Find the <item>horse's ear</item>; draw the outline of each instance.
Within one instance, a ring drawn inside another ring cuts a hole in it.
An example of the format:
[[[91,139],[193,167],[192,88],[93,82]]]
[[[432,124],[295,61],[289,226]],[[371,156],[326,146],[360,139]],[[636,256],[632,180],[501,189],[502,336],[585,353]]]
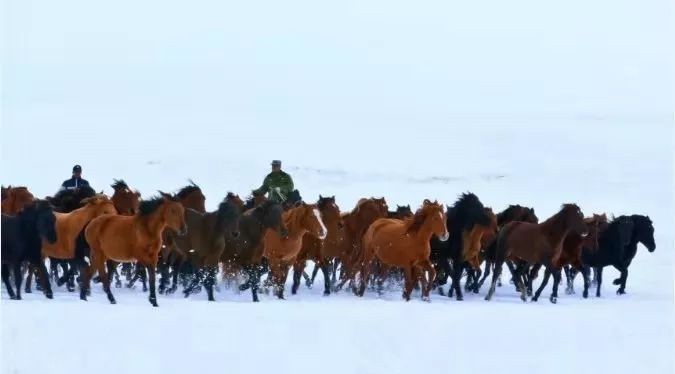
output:
[[[89,198],[85,198],[81,200],[81,204],[85,205],[92,201],[93,201],[94,198],[92,197],[87,197]]]
[[[331,200],[335,200],[335,195],[332,195],[331,198]]]
[[[162,191],[158,190],[159,193],[164,199],[171,200],[173,199],[173,196],[169,194]]]
[[[322,200],[323,198],[321,194],[319,196],[319,200]]]
[[[431,202],[429,199],[425,199],[423,203],[423,204],[427,205],[432,203]]]

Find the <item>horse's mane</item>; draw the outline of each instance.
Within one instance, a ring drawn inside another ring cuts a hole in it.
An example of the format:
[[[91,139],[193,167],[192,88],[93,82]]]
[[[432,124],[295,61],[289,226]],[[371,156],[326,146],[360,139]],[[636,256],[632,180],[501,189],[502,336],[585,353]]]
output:
[[[188,195],[197,191],[201,193],[201,188],[197,185],[191,180],[189,180],[190,185],[188,185],[182,188],[177,192],[176,196],[180,199],[182,199],[188,196]]]
[[[527,211],[529,212],[531,208],[525,207],[517,204],[515,205],[510,205],[503,211],[497,214],[498,225],[502,225],[506,222],[508,222],[521,219],[522,217],[517,214],[518,212]]]
[[[165,196],[156,196],[149,199],[141,201],[139,207],[139,211],[138,211],[141,216],[146,216],[151,214],[157,210],[165,201]],[[175,197],[172,197],[171,200],[176,201]]]
[[[550,224],[556,222],[564,217],[563,212],[566,211],[573,209],[576,210],[580,210],[580,209],[577,204],[571,203],[565,203],[567,204],[562,204],[560,210],[555,214],[543,222],[543,224]]]
[[[130,190],[130,189],[126,182],[122,179],[113,179],[114,183],[111,185],[111,189],[112,188],[115,190],[121,189],[122,190],[126,189]]]
[[[227,200],[223,200],[219,205],[218,209],[216,213],[216,227],[221,227],[228,219],[237,217],[239,211],[235,205],[231,202]]]
[[[485,210],[483,205],[475,194],[468,192],[470,193],[462,193],[459,198],[452,207],[450,207],[447,213],[448,219],[455,231],[470,229],[476,224],[483,226],[490,226],[490,219]]]
[[[426,218],[427,214],[426,210],[423,208],[419,208],[415,213],[413,217],[406,219],[411,222],[409,227],[407,228],[406,233],[413,234],[418,232],[422,226]]]

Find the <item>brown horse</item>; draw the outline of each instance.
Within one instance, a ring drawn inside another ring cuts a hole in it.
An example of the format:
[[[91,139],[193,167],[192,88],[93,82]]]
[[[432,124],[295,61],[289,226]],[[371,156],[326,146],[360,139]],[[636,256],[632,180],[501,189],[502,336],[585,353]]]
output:
[[[127,262],[136,261],[147,268],[149,275],[150,291],[149,302],[156,307],[157,303],[155,289],[155,271],[162,242],[162,233],[167,227],[181,234],[185,234],[187,228],[184,217],[184,209],[176,197],[160,192],[161,196],[141,202],[138,213],[133,216],[105,215],[99,217],[90,222],[85,231],[85,236],[91,250],[91,264],[88,269],[84,271],[80,297],[84,301],[90,286],[90,278],[94,271],[98,270],[103,282],[103,287],[112,305],[115,301],[110,289],[110,281],[105,268],[105,262],[109,259],[119,262]]]
[[[414,215],[410,207],[410,205],[405,205],[403,206],[397,205],[397,209],[394,211],[389,211],[387,217],[387,218],[398,219],[403,219],[411,217]]]
[[[572,268],[579,272],[583,271],[582,254],[582,249],[587,248],[591,251],[597,251],[599,244],[599,237],[601,232],[604,231],[609,224],[606,214],[593,214],[593,216],[583,220],[588,225],[588,234],[585,238],[577,233],[569,233],[563,242],[561,254],[554,267],[562,267],[565,269],[567,285],[565,293],[570,294],[574,293],[571,278],[570,280],[568,266],[572,266]],[[547,269],[542,283],[532,299],[536,301],[548,282],[551,272]],[[535,280],[542,264],[536,264],[530,272],[530,279]],[[529,288],[528,292],[533,291]]]
[[[185,219],[188,230],[187,235],[175,238],[175,244],[182,253],[188,256],[193,268],[197,273],[193,278],[192,284],[184,290],[186,297],[199,286],[199,282],[203,280],[204,285],[206,288],[209,301],[214,301],[213,290],[215,283],[219,261],[225,248],[226,239],[230,237],[235,238],[239,236],[239,225],[240,209],[235,205],[225,199],[219,206],[217,211],[203,214],[191,209],[185,209]]]
[[[263,255],[268,261],[270,269],[270,274],[276,289],[275,293],[279,299],[284,299],[284,286],[290,265],[294,263],[302,248],[303,237],[307,233],[321,240],[325,239],[327,235],[327,229],[322,220],[321,215],[317,205],[301,203],[301,204],[284,212],[283,215],[283,222],[288,231],[287,236],[283,237],[277,232],[269,230],[265,233],[263,240]]]
[[[403,220],[383,218],[377,220],[370,225],[363,238],[363,256],[361,260],[361,283],[356,295],[363,296],[374,256],[384,265],[381,274],[387,274],[387,267],[396,267],[403,268],[405,276],[405,288],[402,297],[408,302],[417,276],[422,279],[422,299],[429,302],[429,293],[435,278],[436,272],[429,259],[431,249],[430,242],[432,235],[436,235],[441,241],[448,241],[449,235],[446,225],[446,217],[441,204],[425,200],[422,206],[413,217]],[[428,281],[424,275],[428,271]]]
[[[176,194],[176,196],[183,207],[195,210],[201,213],[206,213],[205,204],[205,197],[200,187],[191,180],[189,179],[190,185],[184,187],[179,190]]]
[[[139,207],[141,194],[137,191],[132,191],[124,180],[120,180],[114,179],[114,183],[110,186],[113,188],[114,192],[111,198],[119,215],[135,215]]]
[[[240,213],[244,211],[245,209],[245,202],[238,196],[240,195],[235,194],[232,192],[228,192],[225,198],[225,201],[230,203],[232,204],[239,209]]]
[[[7,188],[3,187],[3,191],[1,205],[1,210],[2,214],[11,215],[15,215],[22,211],[25,205],[32,204],[35,198],[31,192],[25,187],[16,187],[8,186]]]
[[[564,240],[571,233],[575,233],[585,237],[588,233],[588,228],[582,212],[576,204],[564,204],[559,212],[541,224],[535,224],[523,222],[512,222],[505,225],[498,235],[495,266],[491,286],[485,300],[490,300],[494,294],[497,279],[501,271],[502,265],[506,259],[510,258],[520,263],[514,274],[514,282],[520,287],[522,300],[526,302],[526,287],[522,282],[522,274],[528,270],[529,265],[541,264],[551,271],[554,276],[553,292],[550,298],[551,303],[556,303],[558,287],[561,277],[558,265]]]
[[[304,271],[307,259],[316,262],[310,283],[313,283],[314,278],[320,268],[324,277],[324,295],[330,295],[331,279],[331,271],[333,259],[338,256],[344,236],[343,229],[343,224],[339,208],[336,203],[334,196],[328,197],[324,197],[320,195],[317,205],[328,233],[325,239],[322,240],[312,235],[305,235],[302,241],[302,248],[296,259],[294,267],[292,293],[296,295],[300,282],[300,278]]]
[[[388,214],[388,207],[385,198],[362,198],[358,202],[355,208],[350,212],[342,215],[342,219],[344,224],[344,238],[342,242],[342,247],[334,265],[334,271],[335,273],[338,263],[342,266],[340,277],[340,281],[335,290],[337,291],[341,289],[347,281],[353,281],[355,274],[359,269],[358,262],[361,256],[363,234],[374,221],[380,218],[386,218]]]

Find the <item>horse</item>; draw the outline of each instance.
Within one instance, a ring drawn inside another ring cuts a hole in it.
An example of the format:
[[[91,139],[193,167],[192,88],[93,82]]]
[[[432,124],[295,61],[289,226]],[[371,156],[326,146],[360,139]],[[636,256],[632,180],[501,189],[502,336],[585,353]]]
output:
[[[306,235],[303,237],[301,250],[296,259],[294,266],[292,294],[296,294],[300,283],[300,278],[303,273],[306,265],[306,261],[310,259],[316,263],[309,284],[313,284],[316,274],[320,268],[324,278],[324,295],[330,295],[332,262],[338,256],[344,236],[343,229],[343,224],[339,208],[335,201],[335,196],[325,197],[320,195],[316,205],[319,210],[322,219],[327,230],[327,234],[326,238],[322,240],[312,235]]]
[[[576,233],[584,237],[588,234],[588,228],[585,222],[583,213],[576,204],[563,204],[560,211],[542,223],[538,224],[517,221],[506,224],[498,235],[495,259],[495,268],[493,273],[491,287],[485,299],[489,301],[494,295],[497,278],[501,272],[502,265],[508,257],[518,261],[524,266],[518,266],[514,273],[514,282],[520,287],[522,300],[526,301],[527,286],[522,283],[521,273],[527,272],[527,265],[541,264],[551,271],[554,277],[553,291],[549,299],[553,303],[557,303],[557,292],[561,277],[560,268],[556,266],[560,257],[564,240],[569,233]]]
[[[565,238],[562,244],[562,249],[557,261],[553,267],[556,268],[564,268],[566,273],[567,281],[566,294],[572,294],[573,290],[567,267],[571,265],[575,270],[582,271],[582,261],[581,256],[583,247],[589,248],[593,251],[597,251],[599,244],[598,239],[600,231],[607,225],[607,217],[603,214],[601,215],[595,214],[591,217],[583,219],[588,228],[588,233],[585,237],[576,232],[570,232]],[[539,288],[534,295],[532,300],[537,301],[541,293],[546,286],[552,272],[547,268],[545,272],[544,278]],[[536,264],[531,270],[529,279],[535,279],[542,264]],[[528,294],[532,294],[532,289],[528,287]]]
[[[363,296],[369,276],[373,259],[377,258],[383,266],[378,284],[378,290],[382,288],[382,275],[387,274],[387,267],[396,267],[403,268],[405,276],[405,288],[403,292],[403,298],[409,302],[414,284],[418,275],[422,280],[422,300],[430,301],[429,293],[435,278],[436,272],[429,258],[431,250],[430,241],[433,234],[442,242],[448,241],[449,235],[446,224],[446,216],[443,210],[443,206],[436,201],[432,203],[428,200],[424,200],[421,208],[417,210],[413,217],[402,220],[397,219],[383,218],[378,219],[370,225],[363,237],[363,249],[361,263],[361,281],[357,292],[357,296]],[[424,272],[428,273],[428,280],[424,277]]]
[[[11,299],[21,299],[21,284],[23,277],[21,266],[22,262],[27,261],[40,272],[40,277],[45,295],[49,299],[53,299],[53,293],[50,285],[46,267],[41,255],[42,242],[53,243],[57,242],[56,218],[50,204],[44,200],[36,200],[33,204],[25,206],[16,216],[2,214],[1,227],[1,244],[0,251],[1,255],[2,279],[7,288],[8,293]],[[13,268],[16,291],[15,295],[9,280],[9,266]]]
[[[498,231],[505,225],[510,222],[520,221],[538,224],[539,220],[533,208],[526,207],[519,205],[509,205],[506,209],[496,215]],[[487,278],[491,273],[496,250],[497,236],[488,234],[484,238],[483,244],[485,260],[485,269],[480,280],[475,285],[473,288],[473,292],[477,294]],[[497,285],[501,286],[499,279]]]
[[[406,205],[402,206],[401,205],[397,205],[397,207],[395,211],[389,211],[387,215],[387,218],[394,219],[403,219],[411,217],[414,215],[410,207],[410,205]]]
[[[448,292],[449,297],[455,296],[458,301],[464,300],[461,288],[461,277],[465,267],[470,266],[475,270],[480,266],[480,253],[482,236],[494,229],[494,221],[488,213],[482,203],[476,195],[470,192],[461,194],[456,202],[451,206],[447,207],[447,226],[451,235],[448,241],[442,242],[435,238],[431,237],[431,260],[437,269],[443,271],[443,280],[451,278],[451,288],[455,292]],[[438,285],[443,283],[438,281]]]
[[[235,194],[232,192],[228,192],[225,198],[225,201],[230,203],[237,207],[240,213],[242,213],[245,209],[245,202],[238,196],[240,195]]]
[[[115,215],[116,211],[113,203],[106,195],[99,194],[82,200],[82,207],[68,213],[55,212],[56,222],[56,227],[58,240],[54,243],[44,242],[42,249],[43,256],[50,257],[51,261],[57,260],[65,260],[71,265],[62,278],[57,279],[57,285],[60,286],[66,282],[68,291],[74,291],[74,280],[75,270],[84,266],[84,259],[87,255],[86,251],[87,247],[78,243],[78,238],[87,224],[95,218],[102,215]]]
[[[294,263],[302,248],[303,237],[307,233],[322,241],[326,238],[328,231],[322,220],[320,212],[316,204],[307,204],[302,201],[299,205],[284,212],[282,217],[284,225],[287,230],[287,235],[282,236],[277,232],[268,230],[263,237],[263,255],[268,261],[273,282],[276,288],[275,293],[279,299],[284,299],[284,286],[290,265]]]
[[[176,196],[183,207],[192,209],[200,213],[206,213],[205,204],[205,197],[200,187],[193,182],[192,180],[188,180],[190,184],[180,189],[176,194]]]
[[[90,286],[90,278],[94,271],[98,270],[103,282],[103,287],[111,304],[117,303],[110,289],[110,280],[105,268],[105,262],[109,259],[119,262],[127,262],[136,261],[147,269],[149,274],[149,301],[153,307],[158,307],[155,290],[155,271],[162,242],[162,233],[167,227],[182,235],[186,234],[187,228],[184,216],[184,209],[178,198],[160,191],[160,196],[140,202],[139,210],[134,216],[106,215],[101,216],[91,221],[84,232],[91,251],[91,265],[84,271],[80,296],[81,300],[86,300],[87,292]]]
[[[602,271],[605,266],[613,266],[622,273],[620,277],[614,280],[612,284],[620,286],[617,290],[618,295],[625,294],[625,290],[628,273],[628,268],[637,251],[637,244],[642,243],[650,252],[654,252],[656,246],[654,238],[654,230],[653,223],[648,216],[638,215],[624,216],[613,219],[599,237],[599,243],[597,252],[584,246],[581,257],[584,267],[584,290],[583,295],[585,299],[588,295],[590,267],[595,268],[598,277],[596,297],[601,297]]]
[[[238,207],[229,201],[225,200],[219,204],[217,211],[202,214],[192,209],[185,209],[184,215],[187,226],[187,232],[186,236],[176,238],[173,244],[189,257],[193,269],[199,272],[193,278],[192,284],[185,291],[186,298],[197,287],[203,275],[209,301],[214,301],[213,290],[216,278],[219,261],[225,248],[226,237],[236,238],[239,234],[239,222],[240,212]]]
[[[7,188],[3,187],[3,194],[1,204],[1,210],[2,214],[11,215],[17,215],[27,204],[32,204],[35,199],[34,195],[25,187],[16,187],[8,186]]]
[[[274,202],[268,201],[243,213],[239,220],[239,237],[226,237],[224,250],[221,259],[225,267],[235,267],[244,271],[248,277],[246,284],[240,286],[241,292],[250,287],[253,301],[259,302],[258,293],[262,268],[263,247],[262,241],[267,230],[277,231],[281,237],[288,237],[288,231],[282,219],[283,209],[281,205]]]
[[[388,207],[385,198],[362,198],[357,203],[356,207],[350,212],[343,214],[342,218],[344,225],[344,237],[341,248],[333,267],[333,275],[334,277],[339,263],[342,267],[340,277],[340,283],[335,287],[335,291],[339,291],[347,281],[352,281],[358,268],[358,261],[361,256],[363,235],[371,224],[377,219],[387,217],[388,213]]]
[[[64,189],[57,192],[57,194],[52,197],[46,197],[46,199],[53,205],[55,212],[68,213],[80,208],[84,199],[95,196],[97,194],[95,190],[89,186],[84,186],[74,189]]]
[[[119,215],[126,215],[133,216],[138,210],[140,203],[141,196],[140,192],[131,190],[131,189],[124,180],[113,179],[114,183],[110,186],[114,191],[111,199]],[[121,287],[121,283],[117,269],[118,264],[112,261],[108,261],[108,274],[113,273],[115,278],[115,285],[117,288]],[[122,267],[122,275],[126,276],[128,281],[131,279],[132,265],[125,262]]]

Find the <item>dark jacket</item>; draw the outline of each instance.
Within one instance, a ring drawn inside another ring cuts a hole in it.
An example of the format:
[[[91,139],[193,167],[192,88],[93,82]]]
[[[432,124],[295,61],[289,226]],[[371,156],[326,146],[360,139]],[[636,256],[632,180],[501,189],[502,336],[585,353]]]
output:
[[[294,189],[293,181],[290,175],[282,171],[277,172],[272,172],[266,176],[261,187],[253,191],[254,194],[262,194],[269,193],[268,198],[273,201],[278,202],[285,202],[288,198]],[[278,188],[278,193],[276,190]]]
[[[69,190],[83,187],[84,186],[89,186],[89,182],[84,179],[80,178],[72,177],[69,179],[64,181],[61,186],[60,190]]]

